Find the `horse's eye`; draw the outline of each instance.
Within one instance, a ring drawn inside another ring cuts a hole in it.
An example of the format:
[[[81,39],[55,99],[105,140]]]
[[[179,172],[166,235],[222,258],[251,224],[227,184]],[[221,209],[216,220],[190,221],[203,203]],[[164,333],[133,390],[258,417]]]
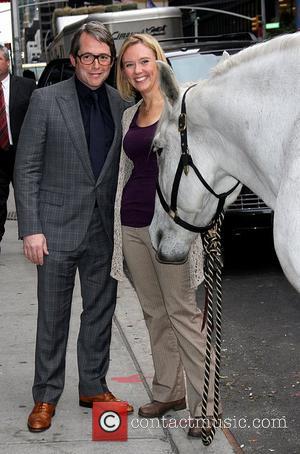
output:
[[[159,156],[160,156],[163,150],[163,148],[161,147],[153,147],[152,151],[154,152]]]

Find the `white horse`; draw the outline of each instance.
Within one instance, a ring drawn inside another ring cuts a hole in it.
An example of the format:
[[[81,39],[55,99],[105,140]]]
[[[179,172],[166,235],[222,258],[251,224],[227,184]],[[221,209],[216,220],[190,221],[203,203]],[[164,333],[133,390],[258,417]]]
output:
[[[221,61],[214,69],[209,79],[200,82],[189,90],[186,96],[187,124],[187,136],[189,151],[195,165],[213,191],[218,194],[228,191],[238,180],[246,185],[274,210],[274,244],[280,263],[290,282],[300,292],[300,81],[300,32],[279,37],[267,42],[257,44]],[[159,158],[159,184],[167,203],[170,204],[171,189],[181,153],[180,136],[178,130],[178,121],[184,89],[178,87],[172,72],[167,65],[160,63],[161,88],[166,97],[165,109],[154,140],[154,147],[161,150]],[[199,180],[191,167],[187,175],[182,174],[177,200],[178,214],[184,221],[197,226],[207,226],[215,214],[218,200]],[[186,257],[196,234],[179,226],[166,214],[157,197],[154,217],[150,228],[151,238],[160,258],[175,262]],[[239,191],[238,187],[226,198],[225,207],[235,200]]]

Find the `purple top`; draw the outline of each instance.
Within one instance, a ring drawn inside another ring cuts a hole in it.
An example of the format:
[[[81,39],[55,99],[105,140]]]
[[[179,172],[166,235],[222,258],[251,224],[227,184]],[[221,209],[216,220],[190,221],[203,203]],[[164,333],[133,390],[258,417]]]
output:
[[[139,127],[136,123],[137,111],[125,136],[123,144],[124,150],[126,154],[134,163],[134,167],[131,175],[123,191],[121,207],[121,221],[122,225],[132,227],[144,227],[150,225],[154,212],[156,185],[158,174],[158,170],[157,161],[155,153],[151,152],[151,147],[157,124],[157,122],[152,125],[145,127]]]

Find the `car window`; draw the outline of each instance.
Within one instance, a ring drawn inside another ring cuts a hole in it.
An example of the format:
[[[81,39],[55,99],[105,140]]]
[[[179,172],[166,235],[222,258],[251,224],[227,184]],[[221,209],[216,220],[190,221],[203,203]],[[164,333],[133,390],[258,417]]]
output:
[[[38,85],[38,87],[42,87],[55,84],[63,80],[70,78],[74,74],[74,69],[70,63],[69,59],[57,59],[59,60],[54,60],[47,65],[40,78]]]
[[[221,54],[216,54],[212,53],[208,54],[203,54],[198,53],[194,54],[184,54],[179,56],[169,57],[169,61],[173,69],[177,79],[179,83],[183,83],[196,81],[200,79],[205,79],[209,77],[209,73],[211,69],[216,65],[221,57]]]
[[[46,65],[46,63],[40,62],[38,63],[28,63],[22,64],[23,76],[27,77],[29,77],[28,72],[29,70],[29,74],[32,73],[34,74],[36,82],[38,82],[39,79]],[[27,71],[27,76],[26,76],[26,72],[24,71]],[[32,77],[30,78],[33,78],[33,76],[31,75]]]
[[[62,73],[61,68],[55,67],[53,67],[49,74],[48,78],[45,84],[46,85],[52,85],[57,83],[61,81],[61,75]]]

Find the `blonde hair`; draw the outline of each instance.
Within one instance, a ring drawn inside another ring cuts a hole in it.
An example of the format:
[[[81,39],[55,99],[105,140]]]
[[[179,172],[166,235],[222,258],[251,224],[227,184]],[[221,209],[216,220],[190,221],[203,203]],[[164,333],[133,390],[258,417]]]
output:
[[[128,100],[132,98],[136,93],[135,89],[132,86],[128,81],[124,73],[123,68],[123,64],[122,60],[124,54],[128,48],[136,44],[140,43],[144,45],[153,51],[156,60],[167,62],[167,60],[161,47],[157,40],[151,35],[147,34],[133,34],[126,39],[123,43],[118,56],[117,65],[117,72],[116,79],[117,87],[122,98]]]

